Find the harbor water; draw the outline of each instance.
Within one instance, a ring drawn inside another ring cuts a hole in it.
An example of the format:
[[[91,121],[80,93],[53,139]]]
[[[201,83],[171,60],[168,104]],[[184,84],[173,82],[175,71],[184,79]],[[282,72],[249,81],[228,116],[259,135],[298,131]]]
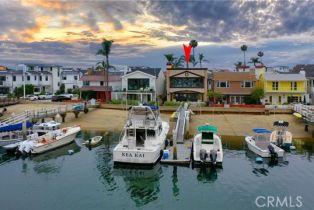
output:
[[[130,209],[230,209],[234,210],[269,209],[284,209],[288,208],[297,209],[313,209],[314,203],[313,195],[314,189],[314,165],[313,158],[314,140],[296,141],[296,150],[285,154],[284,158],[276,163],[264,160],[262,164],[255,163],[256,156],[246,150],[243,138],[233,139],[229,137],[223,137],[224,151],[224,157],[223,168],[198,168],[164,165],[158,164],[149,169],[143,168],[113,167],[112,156],[112,150],[118,142],[119,133],[111,133],[105,136],[101,144],[94,148],[88,148],[82,145],[83,141],[95,135],[104,135],[103,133],[91,132],[83,132],[77,136],[76,142],[59,149],[38,156],[18,158],[6,155],[1,150],[0,163],[0,210],[21,210],[25,209],[36,210],[66,210],[73,209],[77,210]],[[267,202],[271,198],[282,201],[287,198],[287,207],[269,206]],[[73,155],[68,154],[68,150],[74,150]]]

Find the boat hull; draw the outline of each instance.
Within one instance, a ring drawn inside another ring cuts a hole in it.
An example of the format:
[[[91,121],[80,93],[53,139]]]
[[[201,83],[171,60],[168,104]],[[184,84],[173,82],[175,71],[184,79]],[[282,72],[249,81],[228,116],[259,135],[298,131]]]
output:
[[[14,139],[4,140],[0,140],[0,147],[3,147],[8,145],[17,143],[18,142],[22,141],[22,137],[21,139]]]
[[[80,130],[80,129],[78,126],[77,128],[67,135],[58,140],[54,141],[51,143],[36,147],[33,147],[31,153],[34,154],[40,154],[45,152],[48,151],[58,148],[71,143],[74,141],[77,134]]]
[[[247,136],[246,138],[245,136],[245,140],[249,149],[250,150],[256,154],[264,158],[268,158],[273,157],[268,149],[262,149],[256,146],[254,141],[251,136]],[[277,152],[278,157],[283,157],[284,155],[284,150],[272,143],[269,144],[274,147],[276,154]]]
[[[166,122],[162,122],[162,128],[163,126],[162,132],[158,137],[158,139],[154,140],[154,145],[146,148],[147,147],[137,147],[130,149],[126,147],[125,147],[120,143],[114,148],[113,153],[113,159],[114,163],[121,164],[136,164],[151,165],[157,163],[160,159],[162,155],[163,150],[165,146],[165,142],[169,128],[169,124]]]
[[[222,165],[223,161],[223,151],[220,137],[216,135],[214,135],[214,137],[219,144],[214,146],[215,145],[202,144],[201,141],[201,134],[197,134],[194,138],[193,142],[192,153],[193,163],[199,165],[214,165],[212,164],[218,165]],[[214,162],[211,161],[210,156],[211,150],[215,150],[215,151],[217,155],[216,161]],[[200,155],[200,150],[202,149],[206,150],[207,157],[205,160],[201,160]]]

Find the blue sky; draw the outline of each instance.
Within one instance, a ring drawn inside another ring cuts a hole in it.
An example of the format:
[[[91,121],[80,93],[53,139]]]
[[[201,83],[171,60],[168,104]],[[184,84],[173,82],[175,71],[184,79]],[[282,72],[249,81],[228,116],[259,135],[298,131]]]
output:
[[[164,54],[173,53],[177,56],[183,55],[182,44],[186,44],[192,39],[198,40],[199,46],[195,49],[196,54],[203,53],[210,63],[206,65],[210,68],[217,68],[232,69],[235,63],[244,59],[239,47],[244,44],[248,45],[247,60],[256,55],[259,50],[264,52],[263,61],[267,66],[305,64],[314,63],[314,18],[313,14],[314,6],[313,1],[290,1],[286,0],[272,1],[224,1],[213,0],[193,1],[180,0],[174,1],[124,1],[92,0],[88,1],[30,0],[18,0],[10,1],[0,0],[0,64],[11,65],[26,62],[55,63],[67,66],[88,67],[96,64],[102,58],[95,55],[103,37],[114,41],[111,58],[111,63],[129,65],[142,65],[154,67],[165,67]]]

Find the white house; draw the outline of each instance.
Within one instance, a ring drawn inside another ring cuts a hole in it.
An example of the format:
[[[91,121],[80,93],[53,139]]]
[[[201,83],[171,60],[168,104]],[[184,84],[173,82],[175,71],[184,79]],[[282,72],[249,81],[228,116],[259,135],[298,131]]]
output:
[[[146,103],[150,101],[156,101],[160,95],[163,95],[165,78],[163,73],[160,68],[152,68],[134,67],[126,74],[122,76],[122,87],[121,91],[113,92],[113,99],[121,99],[125,100],[126,98],[129,100],[137,100],[143,103]]]

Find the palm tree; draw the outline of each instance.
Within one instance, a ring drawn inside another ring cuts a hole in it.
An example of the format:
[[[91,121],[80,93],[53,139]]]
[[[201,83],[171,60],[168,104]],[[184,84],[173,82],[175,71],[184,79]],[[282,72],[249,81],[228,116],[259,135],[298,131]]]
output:
[[[200,68],[202,68],[202,63],[209,63],[209,61],[205,59],[205,57],[203,53],[200,53],[198,57]]]
[[[198,46],[198,42],[195,40],[191,40],[189,44],[190,45],[192,46],[193,50],[193,58],[195,54],[194,53],[194,49]]]
[[[256,68],[256,63],[262,63],[260,62],[258,57],[252,57],[251,59],[250,57],[250,62],[248,63],[253,63],[253,64]]]
[[[112,40],[108,40],[104,38],[101,44],[102,48],[97,51],[96,55],[101,55],[105,57],[106,59],[106,64],[102,66],[105,67],[106,71],[106,85],[108,88],[109,84],[109,76],[108,78],[110,64],[109,63],[109,56],[111,51],[111,47],[114,41]]]
[[[195,58],[193,54],[190,58],[190,61],[188,62],[191,62],[194,68],[198,63],[198,62]]]
[[[244,56],[244,66],[246,66],[245,52],[246,52],[248,47],[246,46],[248,45],[242,45],[240,48],[242,52],[243,50]]]
[[[175,59],[174,55],[172,54],[166,54],[164,55],[167,61],[167,64],[173,64],[173,63]]]
[[[236,68],[237,72],[239,69],[239,67],[240,69],[243,64],[241,61],[238,61],[238,62],[234,64]]]
[[[172,61],[173,67],[174,68],[178,68],[183,67],[183,62],[185,61],[185,57],[183,56],[178,57],[180,58],[173,57],[173,63]]]
[[[262,58],[264,54],[262,51],[259,51],[257,54],[258,57],[260,57],[260,61],[262,64]]]

